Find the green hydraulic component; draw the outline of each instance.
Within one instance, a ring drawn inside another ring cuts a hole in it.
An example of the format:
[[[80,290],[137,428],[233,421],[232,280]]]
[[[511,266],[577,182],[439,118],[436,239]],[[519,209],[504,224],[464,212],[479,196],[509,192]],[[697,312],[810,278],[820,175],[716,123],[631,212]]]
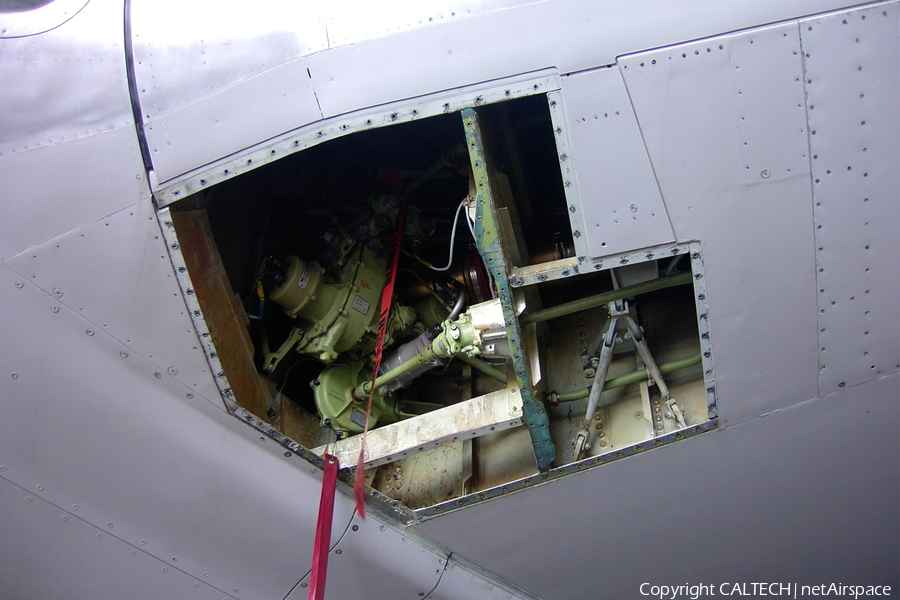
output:
[[[549,420],[545,406],[535,397],[529,375],[522,340],[508,281],[507,262],[498,234],[497,209],[494,198],[496,185],[492,180],[493,169],[485,150],[484,138],[478,119],[478,115],[474,109],[463,109],[462,114],[463,122],[473,175],[476,186],[476,217],[474,229],[478,250],[495,281],[502,307],[513,364],[523,403],[523,420],[529,430],[538,467],[541,472],[546,472],[552,467],[556,456],[549,429]]]
[[[421,366],[457,356],[475,355],[479,353],[480,337],[469,314],[465,313],[454,321],[448,320],[441,325],[442,331],[415,356],[376,378],[370,422],[370,428],[381,422],[392,422],[441,407],[440,405],[418,402],[400,402],[396,396],[382,393],[382,386]],[[372,374],[370,369],[363,360],[344,365],[329,366],[311,384],[323,425],[333,428],[341,435],[363,432]],[[399,407],[402,403],[415,411],[405,412]]]
[[[360,356],[373,350],[377,333],[380,296],[385,277],[386,262],[367,247],[360,245],[343,266],[328,272],[315,261],[308,261],[292,256],[287,259],[288,269],[283,283],[269,293],[269,299],[283,307],[285,313],[299,322],[278,350],[265,356],[264,369],[269,372],[273,371],[282,358],[293,349],[329,364],[345,352],[354,351]],[[416,323],[416,314],[412,308],[397,304],[392,310],[385,345],[390,345],[395,335],[411,328]]]
[[[341,438],[351,434],[364,431],[368,398],[360,399],[355,396],[354,392],[360,380],[371,381],[371,371],[367,358],[346,364],[329,366],[310,384],[314,392],[315,401],[320,414],[322,425],[334,429]],[[381,423],[390,423],[443,407],[441,405],[417,402],[401,408],[401,403],[396,396],[384,395],[377,391],[374,396],[370,418],[370,429]],[[408,412],[402,408],[409,408]]]
[[[483,361],[477,358],[463,354],[458,356],[460,360],[505,385],[509,382],[505,373]]]
[[[426,328],[439,324],[446,319],[450,312],[445,301],[436,296],[430,296],[414,304],[415,311],[422,325]]]
[[[478,332],[473,325],[469,313],[465,313],[454,321],[447,320],[441,325],[442,331],[435,338],[430,345],[426,346],[416,355],[375,379],[376,390],[421,365],[433,363],[441,359],[446,359],[464,355],[473,356],[480,354],[480,338]],[[372,380],[366,380],[358,385],[354,393],[355,397],[362,400],[367,399],[371,388]]]
[[[636,284],[623,288],[613,290],[533,312],[522,316],[519,321],[523,324],[535,323],[575,313],[618,300],[670,287],[692,283],[692,276],[689,271]]]
[[[607,380],[602,391],[606,391],[648,379],[650,375],[647,369],[642,369]],[[560,393],[550,391],[547,395],[551,404],[575,401],[587,398],[590,393],[590,387],[579,390]],[[690,357],[659,365],[659,369],[662,374],[666,374],[701,363],[702,357],[701,352]]]

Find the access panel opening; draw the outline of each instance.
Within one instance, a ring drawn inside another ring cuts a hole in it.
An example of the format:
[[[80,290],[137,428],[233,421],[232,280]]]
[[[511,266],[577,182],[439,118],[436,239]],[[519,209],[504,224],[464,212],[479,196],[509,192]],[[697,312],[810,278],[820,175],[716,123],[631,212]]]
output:
[[[477,108],[485,147],[474,148],[470,123],[454,113],[356,133],[320,144],[224,182],[170,207],[181,250],[237,403],[306,448],[342,454],[342,465],[355,463],[372,383],[382,295],[389,279],[393,279],[390,314],[383,333],[383,360],[375,381],[367,456],[367,481],[373,488],[413,509],[430,507],[535,475],[540,470],[598,456],[708,420],[694,297],[688,246],[616,269],[577,261],[546,96],[534,96]],[[572,263],[572,276],[524,286],[517,273]],[[618,289],[642,291],[660,291],[605,300]],[[616,384],[601,394],[589,391],[602,378]],[[587,298],[600,298],[589,307],[569,305]],[[539,429],[545,437],[543,449],[534,442]]]

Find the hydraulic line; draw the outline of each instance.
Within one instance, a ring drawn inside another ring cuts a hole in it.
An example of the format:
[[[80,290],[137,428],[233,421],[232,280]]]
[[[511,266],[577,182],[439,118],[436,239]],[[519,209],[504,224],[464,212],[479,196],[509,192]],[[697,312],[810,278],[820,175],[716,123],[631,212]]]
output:
[[[519,319],[520,324],[536,323],[582,311],[618,300],[670,287],[687,284],[693,280],[690,272],[686,272],[675,275],[655,279],[623,288],[602,293],[526,314]]]
[[[603,391],[606,391],[644,380],[649,378],[649,374],[647,369],[641,369],[631,373],[625,374],[606,381],[603,387]],[[701,362],[703,356],[699,353],[687,358],[663,364],[659,366],[660,372],[666,374],[695,365]],[[558,393],[557,398],[557,402],[568,402],[580,400],[588,397],[593,386],[570,392]]]
[[[508,382],[506,374],[483,361],[477,358],[469,356],[465,354],[458,354],[456,358],[500,382],[504,384]]]

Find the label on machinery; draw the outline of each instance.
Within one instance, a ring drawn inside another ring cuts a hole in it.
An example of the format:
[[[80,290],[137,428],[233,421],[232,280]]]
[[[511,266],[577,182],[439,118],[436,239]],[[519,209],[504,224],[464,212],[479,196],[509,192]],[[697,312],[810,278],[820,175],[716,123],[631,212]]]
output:
[[[363,412],[355,408],[352,408],[350,417],[351,421],[361,427],[365,427],[366,423],[366,414]]]
[[[311,271],[309,264],[304,264],[303,269],[297,282],[297,286],[302,289],[306,288],[310,279]]]
[[[367,315],[370,307],[370,303],[361,297],[357,295],[354,299],[351,304],[352,308],[364,315]]]

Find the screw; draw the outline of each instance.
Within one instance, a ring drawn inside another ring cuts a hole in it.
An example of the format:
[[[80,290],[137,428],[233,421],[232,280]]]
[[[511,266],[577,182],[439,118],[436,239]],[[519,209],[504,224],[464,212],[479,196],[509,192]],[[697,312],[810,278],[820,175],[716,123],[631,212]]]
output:
[[[59,308],[58,306],[54,306],[50,308],[53,313],[58,313],[60,309]]]
[[[634,213],[637,212],[638,208],[635,204],[630,204],[629,206],[629,210]]]
[[[17,281],[15,284],[16,287],[20,289],[24,287],[24,283],[20,281]]]
[[[768,179],[770,176],[770,172],[767,170],[763,170],[760,175],[762,179]]]
[[[120,356],[123,358],[128,358],[129,354],[129,353],[123,350],[123,351],[120,352]]]
[[[53,297],[57,298],[61,298],[63,295],[63,291],[59,288],[54,288],[52,292]]]
[[[172,376],[174,376],[178,374],[178,370],[175,366],[171,366],[167,368],[167,373]]]

